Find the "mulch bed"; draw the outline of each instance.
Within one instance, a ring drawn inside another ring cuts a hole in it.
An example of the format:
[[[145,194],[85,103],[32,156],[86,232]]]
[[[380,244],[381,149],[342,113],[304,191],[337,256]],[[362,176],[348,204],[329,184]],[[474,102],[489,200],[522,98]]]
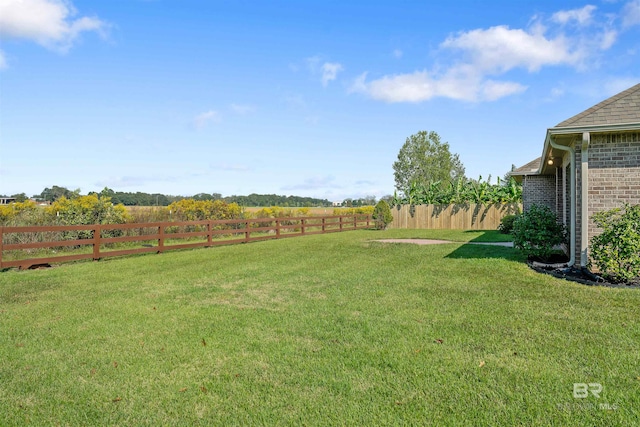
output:
[[[589,286],[602,286],[616,288],[633,288],[640,289],[640,278],[636,278],[628,283],[615,283],[607,281],[603,278],[575,267],[567,268],[553,268],[534,266],[532,262],[528,262],[530,268],[540,273],[552,275],[557,278],[568,280],[583,284]]]

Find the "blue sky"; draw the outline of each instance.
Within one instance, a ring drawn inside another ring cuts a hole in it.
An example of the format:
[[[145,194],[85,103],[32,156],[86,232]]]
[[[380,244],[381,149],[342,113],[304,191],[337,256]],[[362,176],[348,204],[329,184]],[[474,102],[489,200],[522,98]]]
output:
[[[460,157],[470,178],[505,175],[514,163],[517,167],[539,156],[547,128],[640,81],[640,0],[616,1],[366,1],[162,1],[0,0],[0,194],[36,194],[55,184],[86,193],[108,187],[118,191],[158,192],[171,195],[272,193],[316,197],[336,200],[394,193],[393,164],[406,137],[421,130],[436,131]]]

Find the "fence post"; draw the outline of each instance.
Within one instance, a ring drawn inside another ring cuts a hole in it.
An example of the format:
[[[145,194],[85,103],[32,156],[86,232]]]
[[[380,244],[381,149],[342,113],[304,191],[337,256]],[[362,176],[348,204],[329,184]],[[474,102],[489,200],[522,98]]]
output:
[[[356,213],[353,217],[354,229],[357,229],[357,215]]]
[[[100,258],[101,232],[101,226],[97,224],[95,224],[93,230],[93,259],[95,260],[99,260]]]
[[[305,219],[301,219],[301,234],[305,234]]]
[[[325,233],[326,229],[325,231],[326,218],[324,216],[322,219],[322,233]]]
[[[160,223],[158,227],[158,236],[159,234],[158,243],[158,253],[162,253],[164,250],[165,229],[165,225],[164,223]]]
[[[209,220],[207,224],[207,246],[212,246],[212,231],[213,229],[212,220]]]
[[[245,222],[246,226],[245,231],[245,242],[248,242],[250,238],[250,221],[248,220],[246,221]]]
[[[343,231],[343,217],[341,214],[339,217],[339,230],[342,231]]]
[[[276,227],[276,238],[280,238],[281,226],[280,221],[279,219],[275,219]]]

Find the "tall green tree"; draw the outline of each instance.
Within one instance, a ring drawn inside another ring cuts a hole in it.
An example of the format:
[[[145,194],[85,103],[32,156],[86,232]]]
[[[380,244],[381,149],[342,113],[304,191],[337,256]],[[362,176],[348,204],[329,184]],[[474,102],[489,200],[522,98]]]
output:
[[[14,194],[10,197],[15,198],[15,201],[20,203],[23,202],[24,202],[29,199],[28,198],[24,192],[22,193]]]
[[[74,191],[69,190],[65,187],[62,187],[54,185],[52,188],[45,188],[39,196],[40,198],[50,202],[52,202],[64,196],[68,199],[73,198],[79,196],[80,191],[79,189]]]
[[[412,184],[425,185],[439,183],[446,185],[465,176],[465,169],[459,158],[459,154],[452,154],[448,142],[442,142],[439,135],[435,132],[421,131],[408,137],[399,152],[397,160],[393,163],[395,186],[397,190],[406,194]]]

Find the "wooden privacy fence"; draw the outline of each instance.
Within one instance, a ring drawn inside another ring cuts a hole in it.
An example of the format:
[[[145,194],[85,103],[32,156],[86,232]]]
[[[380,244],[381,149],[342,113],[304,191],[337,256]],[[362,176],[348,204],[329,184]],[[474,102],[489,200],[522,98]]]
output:
[[[333,216],[242,219],[144,223],[8,227],[0,227],[0,268],[18,267],[22,269],[40,265],[86,259],[98,260],[105,257],[147,253],[160,253],[169,250],[252,242],[262,240],[352,230],[370,227],[371,215],[335,215]]]
[[[393,220],[389,227],[396,228],[421,229],[450,229],[473,230],[494,230],[498,228],[501,218],[507,215],[521,212],[521,204],[493,204],[489,205],[475,204],[454,204],[450,205],[404,205],[392,208]]]

